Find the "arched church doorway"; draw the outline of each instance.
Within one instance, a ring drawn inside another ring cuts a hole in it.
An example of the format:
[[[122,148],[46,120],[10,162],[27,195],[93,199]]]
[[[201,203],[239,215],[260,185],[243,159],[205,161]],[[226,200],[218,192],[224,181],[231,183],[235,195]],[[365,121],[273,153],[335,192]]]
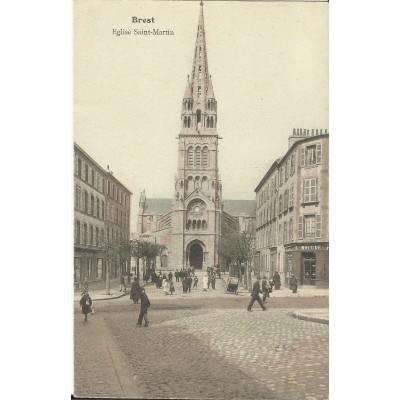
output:
[[[203,259],[203,250],[202,246],[198,243],[194,243],[190,248],[189,255],[189,265],[195,268],[196,269],[202,269]]]

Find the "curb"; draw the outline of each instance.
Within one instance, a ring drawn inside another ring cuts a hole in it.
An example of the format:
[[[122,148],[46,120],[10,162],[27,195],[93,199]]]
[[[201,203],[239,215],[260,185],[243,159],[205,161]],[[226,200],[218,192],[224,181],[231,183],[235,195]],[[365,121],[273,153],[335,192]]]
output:
[[[320,323],[329,325],[329,319],[323,318],[314,317],[299,313],[298,313],[295,311],[288,314],[295,318],[312,322]]]

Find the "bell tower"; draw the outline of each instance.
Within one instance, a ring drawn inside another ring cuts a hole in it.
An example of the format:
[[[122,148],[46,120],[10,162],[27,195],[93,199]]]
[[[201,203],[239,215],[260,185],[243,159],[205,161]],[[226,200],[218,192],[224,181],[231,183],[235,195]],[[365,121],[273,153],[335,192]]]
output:
[[[181,268],[194,267],[198,270],[203,270],[210,266],[215,266],[219,264],[219,246],[221,234],[221,209],[222,187],[218,167],[217,105],[208,66],[206,40],[206,32],[204,23],[203,2],[201,1],[199,18],[197,28],[194,54],[191,74],[187,76],[187,80],[181,108],[181,124],[178,147],[178,168],[175,180],[175,190],[172,208],[172,268]]]

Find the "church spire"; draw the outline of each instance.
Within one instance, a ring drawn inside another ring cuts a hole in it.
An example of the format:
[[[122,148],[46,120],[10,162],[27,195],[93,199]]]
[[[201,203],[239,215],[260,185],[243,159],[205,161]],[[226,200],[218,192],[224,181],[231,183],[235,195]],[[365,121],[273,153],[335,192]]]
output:
[[[197,27],[195,47],[191,75],[185,91],[182,112],[182,123],[183,133],[192,133],[193,130],[198,133],[206,133],[205,130],[209,133],[216,130],[216,113],[212,112],[212,119],[210,116],[210,99],[213,99],[213,106],[212,111],[216,111],[216,103],[208,68],[207,49],[206,44],[203,8],[203,1],[201,1],[199,17]]]

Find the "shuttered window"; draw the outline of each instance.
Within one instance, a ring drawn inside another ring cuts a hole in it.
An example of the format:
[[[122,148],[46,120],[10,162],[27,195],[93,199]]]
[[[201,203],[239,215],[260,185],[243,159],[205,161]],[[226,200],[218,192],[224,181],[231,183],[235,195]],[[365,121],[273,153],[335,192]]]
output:
[[[303,239],[303,216],[299,216],[298,229],[298,237],[299,239]]]
[[[293,207],[294,205],[294,185],[293,183],[290,187],[289,192],[289,207]]]
[[[310,179],[305,179],[304,182],[304,203],[316,202],[317,200],[317,178],[312,178]]]
[[[316,220],[315,237],[317,238],[321,238],[322,236],[322,216],[321,214],[317,214],[316,216]]]
[[[316,145],[316,162],[317,164],[321,164],[322,162],[322,144],[320,143]]]

